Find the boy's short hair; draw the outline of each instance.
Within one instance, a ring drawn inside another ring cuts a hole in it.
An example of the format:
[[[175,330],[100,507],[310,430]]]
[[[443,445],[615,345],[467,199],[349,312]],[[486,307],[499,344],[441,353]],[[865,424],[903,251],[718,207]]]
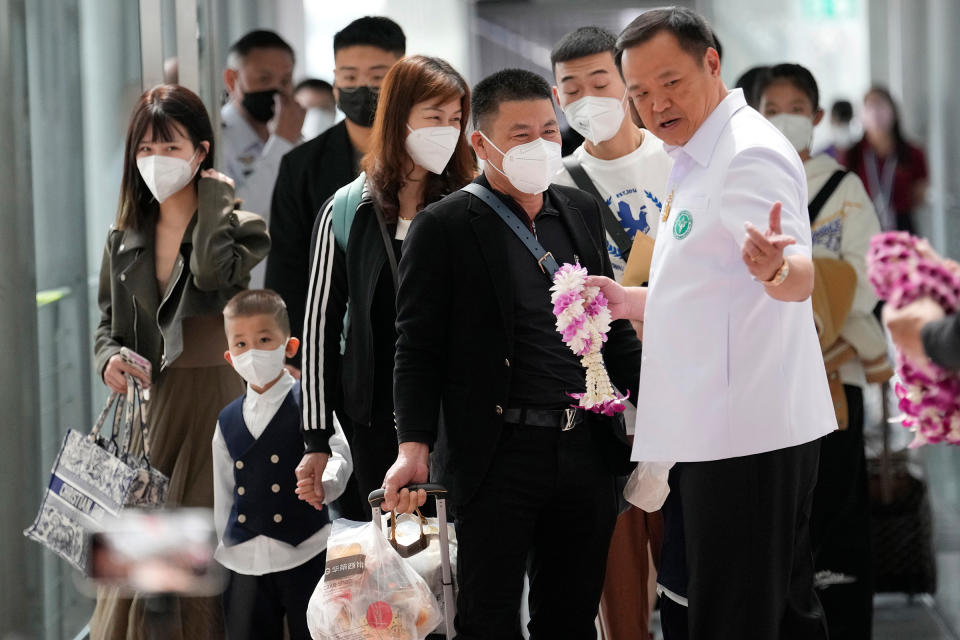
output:
[[[497,112],[502,102],[546,99],[552,103],[552,92],[549,84],[538,74],[522,69],[503,69],[488,76],[476,84],[472,93],[471,108],[475,130],[484,128],[487,118]]]
[[[291,333],[290,323],[286,305],[281,296],[271,289],[250,289],[242,291],[231,298],[224,307],[223,314],[226,321],[239,317],[249,317],[257,315],[267,315],[272,316],[280,330],[288,337]]]
[[[771,67],[763,74],[757,82],[754,93],[757,103],[761,101],[762,95],[771,84],[782,81],[788,82],[806,95],[810,101],[814,112],[819,110],[819,90],[815,78],[809,70],[801,65],[790,63],[783,63]]]
[[[293,48],[278,34],[269,30],[255,30],[246,34],[232,44],[228,51],[228,68],[239,69],[250,52],[256,49],[278,49],[287,52],[295,63],[296,56]]]
[[[335,54],[342,49],[353,46],[372,46],[400,56],[405,55],[406,43],[405,34],[400,26],[391,19],[380,16],[366,16],[357,19],[335,34],[333,41],[333,49]]]
[[[842,123],[850,123],[853,118],[853,106],[850,101],[843,99],[834,102],[831,108],[831,117],[832,119]]]
[[[607,30],[594,26],[585,26],[564,35],[551,52],[551,64],[555,71],[556,64],[602,53],[609,53],[613,58],[616,48],[616,37]]]

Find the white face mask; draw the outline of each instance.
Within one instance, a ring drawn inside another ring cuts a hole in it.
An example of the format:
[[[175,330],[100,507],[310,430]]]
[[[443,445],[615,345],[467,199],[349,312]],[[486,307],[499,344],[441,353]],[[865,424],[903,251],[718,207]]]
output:
[[[625,117],[623,98],[619,99],[608,97],[586,96],[568,105],[564,110],[564,115],[572,128],[594,144],[600,143],[610,139],[616,135]]]
[[[480,135],[495,149],[503,155],[501,170],[488,160],[488,164],[508,179],[515,188],[524,193],[535,195],[544,192],[550,184],[553,178],[562,168],[561,145],[541,138],[513,147],[504,154],[481,130]]]
[[[335,110],[316,107],[307,110],[301,130],[301,134],[304,139],[311,139],[322,133],[335,123],[336,115]]]
[[[450,159],[459,141],[461,130],[452,126],[431,126],[414,129],[408,124],[409,133],[405,141],[405,147],[415,164],[435,174],[442,174]]]
[[[180,158],[158,155],[143,156],[137,159],[137,166],[144,181],[158,203],[161,203],[190,183],[200,164],[195,168],[190,165],[196,152],[189,162]]]
[[[284,368],[286,343],[272,350],[249,349],[245,352],[231,357],[234,368],[243,379],[254,386],[263,387],[279,377]]]
[[[812,120],[806,116],[795,114],[781,113],[767,118],[774,126],[784,134],[798,152],[809,149],[812,143],[814,127]]]

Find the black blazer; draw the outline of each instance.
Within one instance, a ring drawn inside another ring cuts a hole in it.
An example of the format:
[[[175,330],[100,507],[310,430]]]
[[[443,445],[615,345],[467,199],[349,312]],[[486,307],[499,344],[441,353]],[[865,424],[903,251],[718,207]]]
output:
[[[395,361],[394,398],[399,440],[427,443],[434,447],[432,475],[448,487],[452,504],[465,504],[474,495],[490,466],[500,434],[511,382],[510,360],[513,354],[513,294],[507,255],[507,240],[512,232],[493,211],[473,195],[459,191],[427,207],[416,216],[406,240],[400,267],[397,326],[399,334]],[[601,202],[579,190],[551,184],[549,192],[571,234],[582,265],[591,273],[612,276],[601,219]],[[628,321],[613,322],[603,353],[613,384],[635,397],[639,378],[641,345]],[[443,413],[439,430],[437,417]]]
[[[307,451],[326,451],[328,438],[333,434],[332,420],[334,411],[342,411],[354,422],[369,426],[374,399],[371,393],[374,381],[374,323],[370,310],[381,274],[390,269],[371,196],[365,190],[352,222],[345,252],[335,241],[332,226],[332,200],[325,205],[314,226],[308,292],[309,309],[304,319],[302,379],[304,419],[303,428]],[[345,314],[348,310],[349,322],[344,351],[341,356],[341,339]],[[393,325],[393,313],[386,321]],[[389,292],[393,296],[392,278]]]
[[[272,197],[269,228],[272,243],[266,266],[265,286],[279,293],[287,305],[293,337],[302,338],[309,270],[309,256],[311,237],[315,221],[322,207],[338,188],[352,181],[358,173],[354,157],[354,150],[349,140],[345,122],[340,122],[315,138],[300,145],[282,157]]]

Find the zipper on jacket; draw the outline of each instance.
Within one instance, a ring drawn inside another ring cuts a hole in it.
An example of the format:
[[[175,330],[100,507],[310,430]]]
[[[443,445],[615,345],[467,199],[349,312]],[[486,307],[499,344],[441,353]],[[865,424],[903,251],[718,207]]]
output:
[[[138,306],[136,297],[132,295],[133,307],[133,320],[134,346],[133,350],[137,353],[140,353],[139,346],[137,324],[138,326]]]

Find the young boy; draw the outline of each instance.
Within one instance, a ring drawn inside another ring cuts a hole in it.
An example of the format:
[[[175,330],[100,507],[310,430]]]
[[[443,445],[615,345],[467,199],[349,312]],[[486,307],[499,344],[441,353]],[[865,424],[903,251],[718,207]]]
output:
[[[284,367],[285,359],[296,353],[300,341],[291,337],[287,308],[279,295],[269,290],[246,290],[233,297],[224,308],[225,328],[229,349],[223,356],[248,383],[247,393],[222,410],[213,439],[214,515],[219,544],[214,557],[229,571],[229,583],[223,597],[227,636],[231,639],[283,639],[285,617],[291,640],[310,639],[306,618],[307,603],[324,571],[326,542],[331,528],[327,507],[317,510],[297,497],[295,468],[302,456],[300,385]],[[325,504],[341,494],[353,468],[349,448],[338,424],[329,442],[332,453],[322,477]]]

